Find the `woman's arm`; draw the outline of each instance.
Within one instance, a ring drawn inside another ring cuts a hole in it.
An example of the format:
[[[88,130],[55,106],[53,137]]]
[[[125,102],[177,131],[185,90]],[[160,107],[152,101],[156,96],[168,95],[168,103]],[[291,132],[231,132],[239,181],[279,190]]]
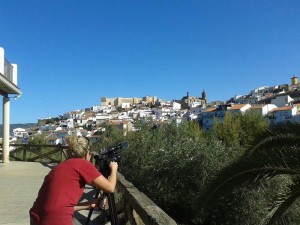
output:
[[[107,180],[104,176],[100,176],[95,179],[92,181],[92,185],[95,186],[100,189],[104,191],[104,192],[113,193],[115,189],[117,178],[117,170],[118,166],[117,162],[110,162],[110,168],[111,172],[109,177]]]

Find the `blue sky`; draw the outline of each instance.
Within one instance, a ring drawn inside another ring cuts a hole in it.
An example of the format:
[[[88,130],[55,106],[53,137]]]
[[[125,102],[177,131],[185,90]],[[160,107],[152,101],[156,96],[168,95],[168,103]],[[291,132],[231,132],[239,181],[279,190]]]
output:
[[[149,95],[168,100],[181,99],[188,91],[191,96],[200,96],[203,90],[207,92],[208,101],[227,100],[235,95],[246,94],[255,88],[262,86],[272,86],[280,84],[289,84],[292,76],[300,76],[300,0],[185,0],[128,0],[124,1],[100,0],[77,1],[73,0],[18,0],[10,1],[0,0],[1,9],[0,20],[0,46],[5,49],[5,57],[12,63],[18,64],[18,85],[23,93],[21,97],[11,101],[11,123],[37,122],[39,118],[55,117],[65,112],[100,104],[101,96],[114,97],[143,97]]]

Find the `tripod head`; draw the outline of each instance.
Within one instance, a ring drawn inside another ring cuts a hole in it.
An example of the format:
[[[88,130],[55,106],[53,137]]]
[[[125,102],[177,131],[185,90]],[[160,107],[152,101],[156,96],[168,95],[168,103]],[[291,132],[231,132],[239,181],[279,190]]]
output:
[[[122,142],[117,145],[109,148],[107,150],[101,151],[98,153],[92,152],[92,153],[94,156],[94,158],[96,166],[101,173],[105,176],[109,176],[110,169],[109,168],[109,163],[112,162],[120,162],[121,158],[120,154],[123,149],[128,147],[128,142]]]

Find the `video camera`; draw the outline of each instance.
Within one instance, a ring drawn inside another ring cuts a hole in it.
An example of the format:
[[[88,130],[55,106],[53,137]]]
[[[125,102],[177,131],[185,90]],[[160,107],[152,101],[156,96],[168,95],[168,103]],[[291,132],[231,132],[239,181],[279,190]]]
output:
[[[93,152],[95,163],[96,166],[101,173],[104,174],[109,172],[109,166],[110,162],[120,162],[121,157],[120,154],[123,149],[128,147],[128,142],[122,142],[115,146],[113,146],[104,151],[101,151],[98,153]]]

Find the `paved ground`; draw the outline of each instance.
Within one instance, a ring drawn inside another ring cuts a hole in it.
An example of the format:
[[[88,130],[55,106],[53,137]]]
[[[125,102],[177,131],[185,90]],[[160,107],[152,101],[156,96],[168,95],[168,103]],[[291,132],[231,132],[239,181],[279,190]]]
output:
[[[7,225],[29,225],[29,216],[28,212],[36,198],[38,192],[46,174],[50,171],[54,164],[44,164],[33,162],[23,162],[11,161],[8,163],[4,163],[0,162],[0,224]],[[74,220],[74,225],[78,225],[85,224],[87,215],[90,211],[86,210],[75,213],[75,217],[79,220]],[[94,196],[94,191],[91,187],[87,186],[82,199],[92,199]],[[95,210],[92,215],[90,225],[99,224],[99,212]]]
[[[29,216],[28,212],[34,201],[37,195],[37,193],[43,181],[44,176],[49,172],[50,168],[39,163],[27,162],[18,162],[12,161],[8,163],[0,163],[0,200],[1,204],[0,211],[0,224],[11,225],[29,225]]]

